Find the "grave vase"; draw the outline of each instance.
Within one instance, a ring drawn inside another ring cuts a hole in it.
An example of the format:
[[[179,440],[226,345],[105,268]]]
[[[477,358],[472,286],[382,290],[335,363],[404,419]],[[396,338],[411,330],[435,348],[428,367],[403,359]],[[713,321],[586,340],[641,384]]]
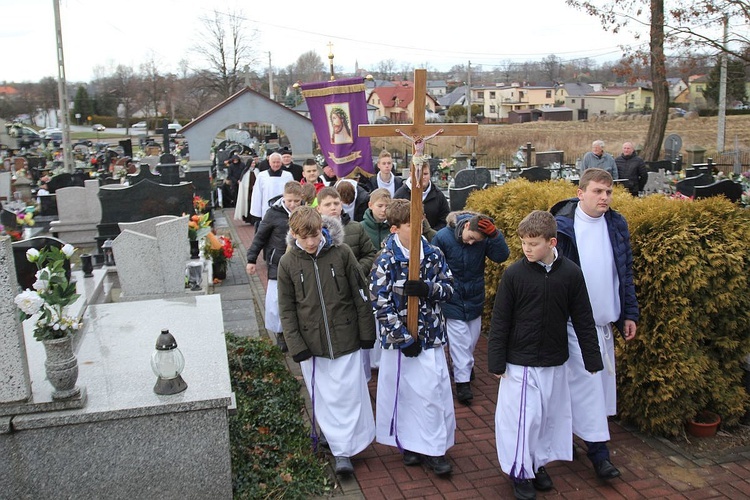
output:
[[[70,336],[66,336],[62,338],[42,341],[46,353],[45,368],[47,378],[55,390],[52,394],[53,399],[59,400],[80,396],[80,388],[75,385],[78,377],[78,367],[77,360],[72,348],[72,340]]]
[[[193,259],[198,259],[200,256],[199,240],[195,239],[197,240],[189,240],[190,242],[190,258]]]
[[[215,261],[212,262],[213,273],[214,280],[225,280],[227,273],[227,264],[226,260],[217,262]]]

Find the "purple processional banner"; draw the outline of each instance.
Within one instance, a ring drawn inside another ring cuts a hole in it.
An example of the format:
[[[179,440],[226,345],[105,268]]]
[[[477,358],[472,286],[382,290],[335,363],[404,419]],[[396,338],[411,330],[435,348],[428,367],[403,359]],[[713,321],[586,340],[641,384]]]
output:
[[[364,80],[360,77],[332,81],[301,84],[302,94],[306,101],[319,145],[328,164],[338,177],[345,177],[355,171],[357,167],[369,173],[374,173],[372,161],[370,141],[369,137],[358,137],[358,124],[368,124],[367,109]]]

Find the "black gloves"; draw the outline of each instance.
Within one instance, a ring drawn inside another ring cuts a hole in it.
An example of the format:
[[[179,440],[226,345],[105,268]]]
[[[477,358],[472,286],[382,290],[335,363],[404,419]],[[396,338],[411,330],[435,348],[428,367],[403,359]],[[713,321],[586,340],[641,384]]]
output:
[[[420,353],[422,349],[420,341],[415,341],[407,347],[400,349],[404,356],[409,357],[417,357]]]
[[[407,297],[412,296],[420,297],[425,298],[429,296],[429,292],[430,290],[429,286],[426,282],[418,280],[407,280],[404,285],[403,289],[404,293]]]
[[[360,340],[360,348],[363,349],[372,349],[374,346],[375,340]]]
[[[292,356],[293,361],[300,363],[312,357],[312,353],[309,349],[305,349],[305,350],[297,354]]]

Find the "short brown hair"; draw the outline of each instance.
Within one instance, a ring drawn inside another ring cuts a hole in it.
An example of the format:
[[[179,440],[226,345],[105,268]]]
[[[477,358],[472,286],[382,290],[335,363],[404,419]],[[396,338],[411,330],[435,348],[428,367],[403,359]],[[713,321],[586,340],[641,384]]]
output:
[[[306,183],[301,185],[301,191],[302,189],[301,195],[302,201],[306,204],[311,204],[315,200],[316,194],[316,190],[314,185],[310,183]]]
[[[295,237],[306,238],[318,234],[322,228],[322,217],[318,211],[313,207],[302,205],[294,210],[291,214],[289,220],[289,230]]]
[[[548,240],[557,237],[557,224],[553,215],[549,212],[539,210],[535,210],[528,214],[521,222],[518,227],[517,232],[518,236],[522,238],[530,238],[541,237]]]
[[[297,181],[288,181],[284,186],[283,194],[289,194],[298,196],[302,197],[302,185]]]
[[[589,168],[584,171],[579,180],[578,188],[585,191],[590,182],[596,182],[612,186],[613,182],[613,179],[610,173],[605,170],[597,168]]]
[[[385,157],[392,158],[392,156],[390,152],[384,149],[379,153],[378,160],[379,160]]]
[[[331,198],[341,199],[339,192],[333,187],[328,186],[323,188],[318,192],[317,196],[318,204],[321,204],[322,200],[326,198],[333,197]]]
[[[404,199],[393,199],[386,209],[386,219],[390,225],[397,227],[397,228],[404,224],[410,223],[411,201]]]
[[[355,187],[350,182],[342,180],[337,183],[336,188],[337,192],[338,192],[343,203],[348,204],[354,202],[356,196]]]
[[[384,188],[378,188],[370,193],[369,201],[373,204],[383,199],[390,201],[392,197],[389,190]]]

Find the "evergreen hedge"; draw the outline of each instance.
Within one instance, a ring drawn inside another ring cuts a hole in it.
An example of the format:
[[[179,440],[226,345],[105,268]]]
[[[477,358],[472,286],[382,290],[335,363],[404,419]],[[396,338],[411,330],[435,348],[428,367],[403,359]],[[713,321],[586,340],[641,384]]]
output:
[[[694,201],[671,199],[660,194],[634,199],[622,188],[616,187],[612,206],[628,219],[634,260],[634,277],[641,313],[636,339],[627,343],[617,340],[618,408],[620,417],[635,424],[642,432],[673,437],[682,433],[684,421],[705,408],[720,414],[724,425],[734,426],[750,408],[749,398],[742,383],[742,360],[750,351],[750,213],[721,197]],[[576,187],[565,181],[533,182],[516,180],[500,186],[472,193],[466,208],[490,214],[505,236],[511,250],[511,257],[503,264],[488,263],[486,273],[487,293],[483,325],[488,327],[497,285],[504,269],[522,255],[516,229],[522,218],[534,209],[548,210],[554,203],[576,195]]]

